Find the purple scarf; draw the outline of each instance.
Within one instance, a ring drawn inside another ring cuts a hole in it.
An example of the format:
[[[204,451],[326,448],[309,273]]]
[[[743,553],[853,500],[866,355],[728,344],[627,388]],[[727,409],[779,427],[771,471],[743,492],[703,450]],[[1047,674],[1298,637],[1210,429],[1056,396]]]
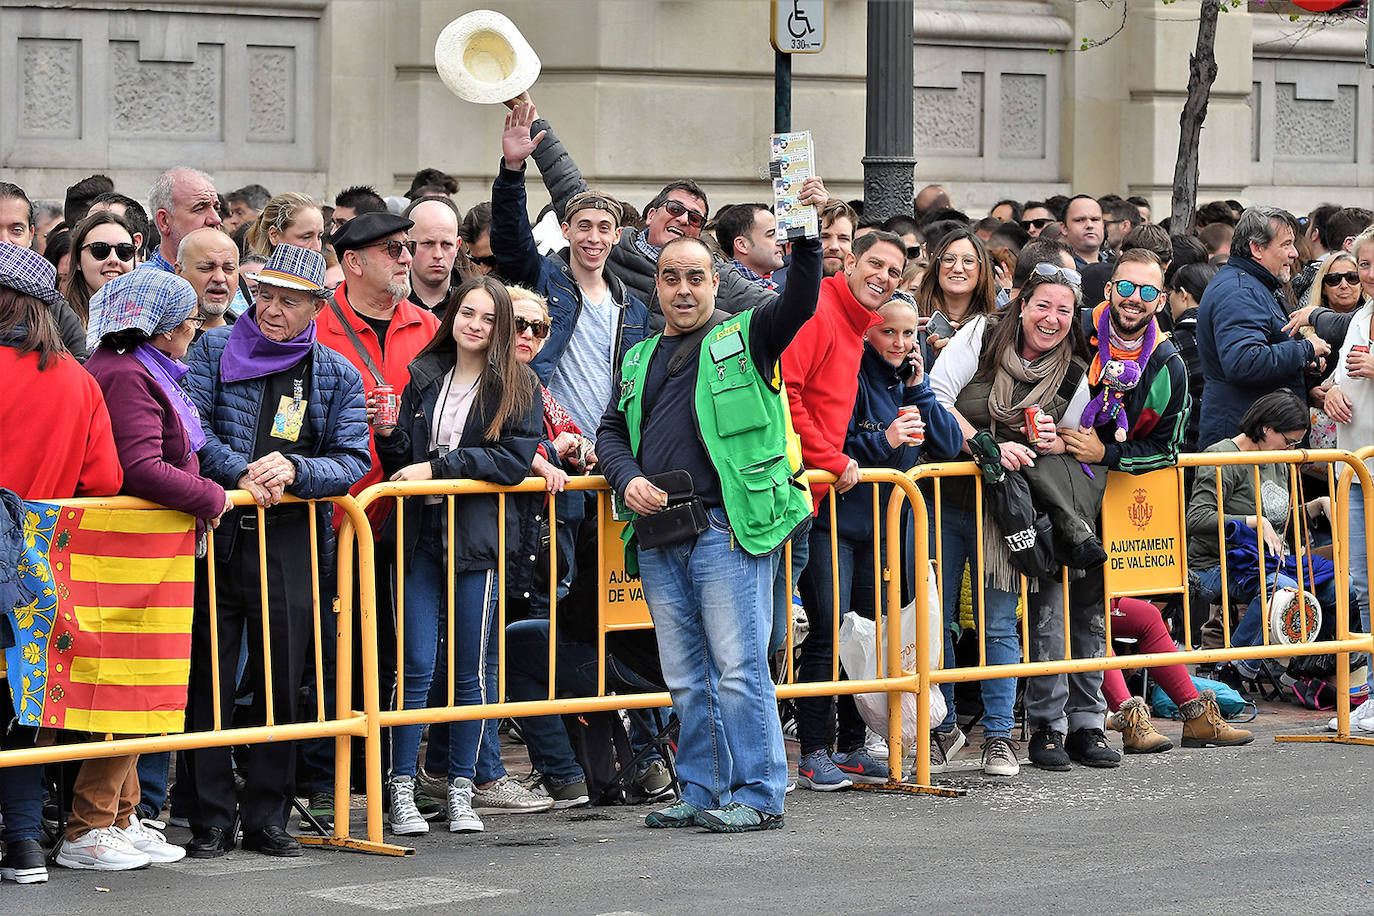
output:
[[[189,371],[189,367],[178,360],[174,360],[145,341],[133,350],[133,354],[149,372],[168,397],[187,434],[192,452],[197,452],[205,444],[206,438],[197,408],[179,384],[182,377]]]
[[[222,382],[231,383],[268,376],[295,365],[308,354],[316,339],[316,325],[312,320],[304,331],[289,341],[279,342],[268,339],[256,323],[256,305],[235,321],[221,356],[220,366]]]

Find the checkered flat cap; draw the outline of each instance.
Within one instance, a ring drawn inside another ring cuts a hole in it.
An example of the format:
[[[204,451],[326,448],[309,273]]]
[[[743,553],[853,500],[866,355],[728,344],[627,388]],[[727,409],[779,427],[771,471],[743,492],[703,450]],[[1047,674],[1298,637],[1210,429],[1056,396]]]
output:
[[[278,244],[258,274],[258,282],[285,288],[313,292],[319,292],[325,289],[325,263],[321,253],[289,244]]]
[[[88,348],[94,350],[106,335],[130,328],[142,330],[150,337],[173,330],[185,320],[197,306],[198,296],[191,284],[181,277],[158,270],[135,270],[108,281],[91,297],[87,339]]]
[[[54,266],[39,254],[28,248],[0,241],[0,285],[40,300],[51,306],[65,301],[55,288],[56,274]]]

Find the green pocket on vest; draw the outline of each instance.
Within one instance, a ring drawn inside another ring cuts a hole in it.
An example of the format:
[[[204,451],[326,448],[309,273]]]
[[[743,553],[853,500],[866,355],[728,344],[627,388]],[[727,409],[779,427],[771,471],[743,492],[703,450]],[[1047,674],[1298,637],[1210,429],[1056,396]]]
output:
[[[779,456],[740,468],[736,472],[744,488],[743,495],[746,510],[742,519],[738,519],[732,513],[731,524],[742,528],[749,533],[764,533],[775,527],[788,505],[788,482],[791,476],[785,456]]]
[[[710,386],[718,436],[727,437],[764,427],[767,422],[767,413],[759,391],[750,374],[745,372],[727,372],[724,378],[711,379]]]

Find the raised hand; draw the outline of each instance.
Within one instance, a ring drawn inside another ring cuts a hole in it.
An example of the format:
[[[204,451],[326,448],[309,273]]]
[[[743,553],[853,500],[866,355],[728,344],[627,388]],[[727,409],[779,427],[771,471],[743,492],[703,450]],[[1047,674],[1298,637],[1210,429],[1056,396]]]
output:
[[[528,101],[517,101],[505,120],[505,128],[502,135],[502,152],[507,168],[518,170],[523,167],[524,162],[534,151],[547,132],[542,130],[534,137],[530,137],[530,128],[538,116],[533,104]]]

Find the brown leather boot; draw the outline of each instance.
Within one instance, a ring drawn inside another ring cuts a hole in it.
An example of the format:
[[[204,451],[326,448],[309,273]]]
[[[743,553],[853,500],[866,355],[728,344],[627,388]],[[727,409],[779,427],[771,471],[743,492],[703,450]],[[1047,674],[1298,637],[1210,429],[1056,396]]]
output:
[[[1233,727],[1221,716],[1213,690],[1204,690],[1197,699],[1187,701],[1180,706],[1180,714],[1184,720],[1182,739],[1182,747],[1233,746],[1244,745],[1253,741],[1253,734],[1249,731]]]
[[[1108,718],[1108,727],[1122,732],[1124,749],[1127,754],[1159,753],[1172,749],[1173,745],[1170,739],[1155,730],[1150,719],[1149,710],[1144,700],[1138,697],[1132,697],[1124,703],[1116,713]]]

